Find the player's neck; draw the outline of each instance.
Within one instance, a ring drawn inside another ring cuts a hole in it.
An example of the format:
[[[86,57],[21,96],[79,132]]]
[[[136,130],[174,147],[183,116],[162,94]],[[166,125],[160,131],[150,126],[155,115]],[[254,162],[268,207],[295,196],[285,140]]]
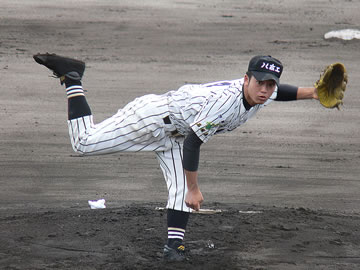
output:
[[[255,104],[252,105],[250,101],[249,103],[249,100],[251,101],[251,99],[250,100],[248,95],[247,89],[243,84],[243,103],[245,107],[246,110],[250,110]]]

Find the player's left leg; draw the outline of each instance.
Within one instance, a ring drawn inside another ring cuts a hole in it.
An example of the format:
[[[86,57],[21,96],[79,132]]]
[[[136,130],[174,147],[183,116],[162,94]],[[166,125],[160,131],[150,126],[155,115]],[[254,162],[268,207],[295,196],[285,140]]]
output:
[[[82,86],[81,79],[85,69],[85,63],[81,61],[74,59],[53,54],[38,54],[33,57],[39,64],[43,65],[52,70],[55,75],[60,78],[61,84],[65,84],[68,103],[68,126],[71,143],[74,151],[82,155],[92,155],[107,154],[122,151],[158,151],[168,149],[172,146],[167,144],[167,128],[164,122],[164,117],[168,116],[168,98],[164,95],[147,95],[136,99],[128,104],[114,115],[98,124],[94,124],[90,108],[86,100]]]
[[[184,254],[184,248],[183,241],[191,209],[185,205],[185,198],[187,190],[187,184],[182,162],[183,156],[182,157],[183,138],[170,138],[173,142],[173,146],[170,150],[156,153],[167,184],[168,191],[167,214],[168,236],[167,243],[164,248],[164,258],[167,260],[174,261],[185,259]]]

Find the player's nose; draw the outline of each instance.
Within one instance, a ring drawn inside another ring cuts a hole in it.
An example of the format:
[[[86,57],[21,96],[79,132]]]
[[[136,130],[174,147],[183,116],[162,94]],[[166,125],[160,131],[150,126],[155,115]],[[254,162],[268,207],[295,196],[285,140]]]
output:
[[[264,94],[267,93],[268,89],[267,84],[262,84],[260,88],[260,92]]]
[[[273,89],[274,88],[272,83],[264,83],[266,84],[262,85],[261,92],[264,93],[268,93],[272,91]]]

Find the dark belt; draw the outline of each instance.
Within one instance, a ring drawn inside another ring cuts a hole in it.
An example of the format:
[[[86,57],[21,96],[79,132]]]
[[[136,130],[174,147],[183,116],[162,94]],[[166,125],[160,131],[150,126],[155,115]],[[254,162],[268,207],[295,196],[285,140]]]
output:
[[[163,122],[166,124],[172,124],[170,119],[169,116],[167,116],[163,118]],[[171,130],[171,135],[176,137],[179,136],[183,136],[176,130],[172,131]]]
[[[170,120],[169,116],[165,116],[167,117],[163,118],[164,123],[167,124],[171,124],[171,120]]]

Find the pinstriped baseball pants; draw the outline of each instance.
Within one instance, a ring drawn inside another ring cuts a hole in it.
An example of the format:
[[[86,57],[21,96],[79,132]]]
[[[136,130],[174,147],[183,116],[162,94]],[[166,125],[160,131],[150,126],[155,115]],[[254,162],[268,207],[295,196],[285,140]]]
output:
[[[175,137],[170,134],[176,128],[171,124],[166,124],[163,119],[169,115],[168,100],[167,95],[147,95],[136,99],[128,104],[114,115],[98,124],[94,124],[92,115],[85,116],[68,121],[69,133],[72,146],[74,151],[82,155],[97,155],[128,151],[134,152],[141,151],[154,151],[160,164],[168,189],[168,195],[167,208],[187,212],[192,211],[185,205],[185,197],[187,190],[186,178],[184,172],[182,161],[182,153],[184,137]]]

